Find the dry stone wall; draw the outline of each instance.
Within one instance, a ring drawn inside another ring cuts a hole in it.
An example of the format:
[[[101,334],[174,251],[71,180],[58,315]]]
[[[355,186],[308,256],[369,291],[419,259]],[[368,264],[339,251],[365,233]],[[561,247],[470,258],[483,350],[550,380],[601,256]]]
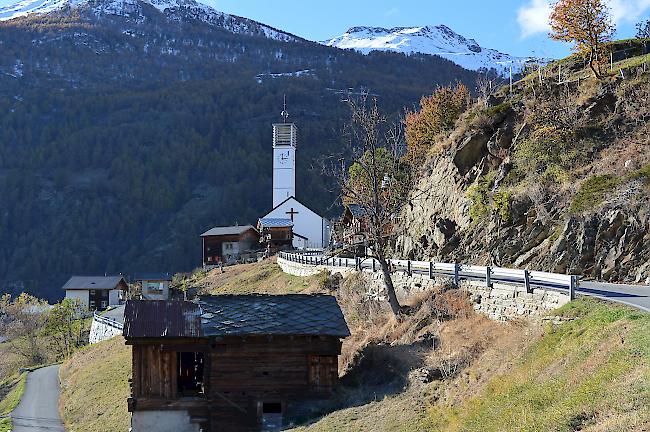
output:
[[[122,330],[115,327],[99,321],[93,319],[90,332],[89,339],[89,343],[93,344],[107,340],[122,334]]]
[[[502,321],[519,318],[539,318],[571,301],[568,295],[557,291],[536,288],[532,293],[527,293],[523,286],[496,283],[489,287],[483,281],[463,281],[460,288],[467,290],[474,308],[478,312],[486,315],[492,319]],[[430,279],[425,275],[415,274],[409,275],[405,272],[399,271],[393,274],[393,280],[399,300],[403,300],[414,294],[442,285],[450,283],[450,278],[440,277]],[[332,274],[339,273],[344,276],[357,271],[355,269],[330,266],[315,266],[298,263],[278,258],[277,262],[284,272],[297,276],[305,277],[313,275],[326,270]],[[381,293],[384,287],[382,274],[366,269],[362,272],[368,283],[368,293]]]

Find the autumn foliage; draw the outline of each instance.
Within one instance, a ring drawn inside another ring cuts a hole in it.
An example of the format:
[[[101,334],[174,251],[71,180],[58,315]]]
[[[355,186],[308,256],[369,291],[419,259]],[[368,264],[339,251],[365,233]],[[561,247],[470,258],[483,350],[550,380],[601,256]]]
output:
[[[408,158],[412,163],[422,159],[440,138],[440,133],[450,130],[454,127],[456,121],[467,108],[470,100],[469,89],[464,85],[459,83],[454,86],[442,87],[438,88],[432,95],[423,97],[420,102],[420,111],[408,113],[406,117],[406,137],[408,148]]]
[[[615,28],[611,18],[609,9],[603,0],[559,0],[554,4],[550,19],[551,32],[550,37],[555,40],[573,43],[575,52],[585,55],[594,74],[598,78],[602,77],[601,66],[606,60],[606,54],[604,50],[604,43],[611,41]]]

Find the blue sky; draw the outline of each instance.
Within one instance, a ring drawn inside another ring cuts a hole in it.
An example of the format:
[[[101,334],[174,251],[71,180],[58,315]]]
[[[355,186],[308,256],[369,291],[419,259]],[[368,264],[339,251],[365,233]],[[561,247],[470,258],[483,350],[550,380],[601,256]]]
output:
[[[570,50],[566,45],[551,41],[547,37],[546,23],[550,0],[413,0],[409,1],[383,0],[329,0],[325,1],[303,0],[201,0],[221,11],[247,17],[312,40],[322,40],[340,35],[351,26],[362,25],[388,27],[444,24],[466,37],[473,38],[482,46],[496,49],[514,55],[534,55],[548,57],[558,57],[566,55]],[[623,38],[634,36],[634,23],[650,14],[650,0],[608,0],[619,29],[617,36]]]

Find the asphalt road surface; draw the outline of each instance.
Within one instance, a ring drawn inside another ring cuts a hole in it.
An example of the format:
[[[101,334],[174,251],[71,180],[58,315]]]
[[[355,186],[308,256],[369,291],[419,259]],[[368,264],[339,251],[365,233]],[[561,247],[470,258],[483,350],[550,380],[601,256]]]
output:
[[[58,409],[58,405],[60,393],[60,386],[58,374],[59,368],[58,364],[30,372],[27,378],[25,391],[20,403],[11,415],[13,423],[13,432],[64,432],[64,428],[59,415]]]
[[[596,297],[625,304],[632,306],[650,313],[650,286],[644,285],[634,285],[616,284],[600,282],[584,281],[580,283],[580,288],[576,291],[580,294]]]

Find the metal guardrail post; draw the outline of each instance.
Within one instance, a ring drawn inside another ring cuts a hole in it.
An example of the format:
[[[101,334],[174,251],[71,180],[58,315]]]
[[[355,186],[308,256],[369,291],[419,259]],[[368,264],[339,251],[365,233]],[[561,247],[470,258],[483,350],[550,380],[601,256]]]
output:
[[[530,273],[528,269],[525,269],[524,272],[524,282],[527,294],[528,293],[532,293],[532,290],[530,284]]]
[[[486,269],[486,285],[488,288],[492,288],[493,284],[492,283],[491,276],[492,270],[490,266],[487,266]]]
[[[454,285],[457,287],[461,286],[460,285],[460,265],[457,263],[455,263],[454,266]]]
[[[407,260],[407,273],[410,277],[412,274],[411,265],[411,261],[409,260]]]
[[[577,288],[579,283],[578,278],[577,276],[572,275],[570,279],[569,293],[570,299],[571,301],[575,300],[576,297],[575,292]]]
[[[433,278],[433,262],[429,261],[428,266],[428,276],[431,281]]]

